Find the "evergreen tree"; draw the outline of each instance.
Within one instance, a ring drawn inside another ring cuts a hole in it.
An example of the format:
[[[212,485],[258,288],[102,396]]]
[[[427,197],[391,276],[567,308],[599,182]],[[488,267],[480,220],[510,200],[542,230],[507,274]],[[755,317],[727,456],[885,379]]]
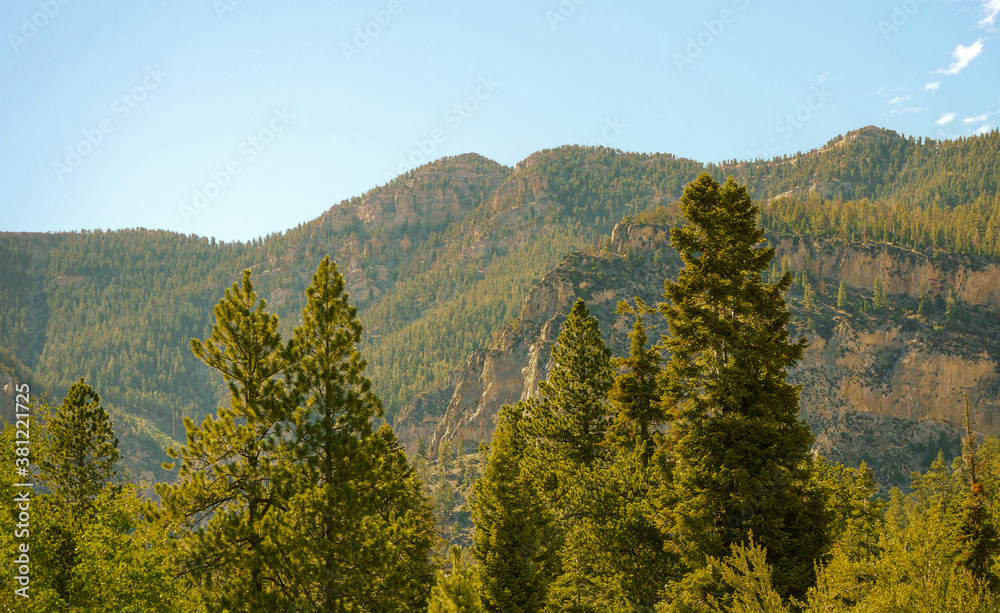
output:
[[[116,463],[121,456],[108,413],[101,405],[101,398],[82,378],[71,386],[66,397],[46,427],[47,437],[44,453],[39,464],[42,478],[51,490],[53,502],[80,513],[88,505],[114,476]]]
[[[485,611],[479,593],[479,587],[474,568],[467,567],[462,560],[462,548],[453,545],[450,552],[451,558],[451,572],[446,575],[443,571],[437,571],[436,582],[427,609],[427,613],[481,613]]]
[[[849,305],[849,299],[847,291],[845,281],[840,281],[836,298],[836,304],[838,309],[842,310],[846,309]]]
[[[283,437],[282,456],[293,460],[277,468],[285,486],[286,511],[270,524],[282,548],[295,553],[283,555],[280,584],[298,611],[336,611],[355,610],[408,611],[424,607],[432,574],[427,557],[432,540],[428,508],[415,475],[388,427],[373,433],[372,418],[382,416],[381,404],[364,372],[367,365],[356,348],[363,332],[355,308],[349,302],[343,278],[328,256],[321,261],[307,291],[302,325],[295,329],[293,349],[288,371],[299,407],[294,416],[294,431]]]
[[[536,613],[542,610],[546,597],[548,584],[556,571],[559,542],[553,525],[554,517],[542,501],[535,479],[524,461],[527,443],[526,437],[520,426],[524,414],[532,412],[531,405],[537,401],[527,399],[512,407],[506,405],[499,413],[493,439],[488,449],[483,476],[476,482],[472,510],[474,525],[474,554],[478,561],[482,598],[487,610],[493,613]]]
[[[952,324],[958,321],[959,317],[959,308],[957,299],[954,290],[951,290],[946,301],[945,317],[947,322]]]
[[[628,358],[614,360],[614,365],[623,370],[615,377],[609,396],[612,411],[618,411],[608,439],[613,443],[617,440],[629,447],[642,447],[643,467],[647,466],[652,450],[650,429],[664,420],[664,414],[657,387],[657,376],[659,372],[660,355],[655,348],[647,348],[647,333],[641,315],[650,310],[640,299],[636,298],[637,305],[635,310],[624,303],[619,304],[618,312],[633,312],[636,318],[630,335],[631,346]]]
[[[61,405],[44,426],[39,465],[41,476],[51,493],[40,498],[37,507],[40,512],[52,516],[42,529],[35,528],[36,533],[42,534],[46,543],[34,554],[35,562],[45,564],[53,591],[66,603],[75,604],[78,594],[73,585],[73,572],[80,560],[79,535],[94,519],[94,502],[115,475],[115,466],[120,457],[117,439],[114,434],[108,414],[101,404],[101,397],[82,378],[71,386]],[[42,415],[48,410],[40,409]]]
[[[181,567],[204,592],[210,610],[252,611],[281,609],[276,589],[279,548],[266,537],[265,519],[282,507],[273,475],[276,426],[290,421],[291,410],[279,376],[287,367],[288,352],[277,331],[278,317],[267,312],[265,300],[258,300],[247,269],[238,285],[234,283],[214,309],[216,322],[207,341],[191,340],[193,354],[221,374],[229,387],[230,407],[220,407],[216,417],[208,416],[200,426],[186,418],[187,444],[171,454],[182,459],[176,482],[158,484],[155,489],[161,497],[160,511],[149,509],[150,515],[173,524],[185,536],[178,554]]]
[[[760,276],[772,260],[774,250],[760,245],[764,234],[757,226],[757,209],[743,188],[730,179],[723,187],[705,173],[687,187],[679,204],[689,224],[672,229],[671,239],[684,264],[677,282],[665,282],[665,303],[659,305],[672,333],[662,341],[671,354],[662,383],[673,422],[664,519],[689,567],[702,568],[707,556],[725,558],[733,544],[748,543],[751,532],[775,569],[775,585],[781,595],[802,595],[814,579],[813,563],[826,547],[824,501],[810,483],[809,448],[813,438],[806,424],[798,420],[798,389],[786,382],[786,370],[801,357],[806,341],[790,343],[787,328],[790,316],[782,297],[793,279],[788,273],[775,285],[764,284]]]
[[[994,558],[1000,550],[1000,542],[981,478],[982,470],[977,452],[977,438],[972,427],[971,409],[968,396],[963,394],[965,405],[965,420],[966,436],[963,440],[963,477],[969,488],[961,504],[961,509],[957,518],[957,557],[956,564],[966,570],[977,585],[994,590],[1000,582],[993,571]]]
[[[873,305],[876,310],[891,309],[891,304],[889,296],[885,289],[884,283],[877,276],[873,283]]]
[[[610,350],[604,344],[596,317],[591,317],[583,299],[577,299],[552,349],[553,367],[547,379],[539,383],[540,402],[531,406],[536,410],[530,417],[527,427],[540,446],[542,454],[550,459],[564,460],[574,465],[592,466],[602,454],[602,443],[611,420],[606,401],[614,376]]]
[[[917,311],[917,313],[926,317],[931,315],[931,302],[928,290],[925,283],[921,283]]]
[[[804,282],[803,287],[803,306],[806,310],[811,311],[815,310],[816,306],[815,299],[815,294],[812,286],[809,282]]]

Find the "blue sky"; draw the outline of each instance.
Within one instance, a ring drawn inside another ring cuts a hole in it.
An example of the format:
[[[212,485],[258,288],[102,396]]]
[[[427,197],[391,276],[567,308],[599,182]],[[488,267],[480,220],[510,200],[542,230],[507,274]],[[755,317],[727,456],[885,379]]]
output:
[[[61,0],[6,0],[0,7],[0,102],[4,111],[0,117],[0,230],[39,231],[148,227],[241,241],[293,227],[346,198],[359,195],[411,167],[442,156],[476,152],[509,166],[538,150],[568,144],[603,144],[628,151],[667,152],[705,162],[789,154],[818,147],[837,135],[872,123],[912,135],[949,139],[1000,125],[1000,0],[845,0],[841,2],[734,0],[612,3],[606,0],[510,0],[502,3],[412,0],[266,2],[262,0],[103,1]]]

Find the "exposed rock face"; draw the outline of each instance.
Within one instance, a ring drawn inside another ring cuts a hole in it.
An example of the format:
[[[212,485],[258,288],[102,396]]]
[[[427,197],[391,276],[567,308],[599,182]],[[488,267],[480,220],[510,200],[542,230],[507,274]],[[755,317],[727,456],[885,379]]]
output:
[[[873,466],[881,484],[906,484],[910,470],[918,469],[940,449],[957,453],[963,407],[960,394],[968,392],[981,433],[1000,434],[1000,337],[974,340],[945,333],[913,317],[873,324],[871,319],[837,315],[832,328],[823,334],[806,332],[809,346],[798,366],[789,372],[789,381],[802,385],[801,413],[816,435],[815,450],[834,460],[855,464],[863,459]],[[620,226],[614,231],[611,254],[572,254],[534,288],[526,298],[519,319],[511,323],[488,349],[474,352],[453,376],[454,390],[445,401],[446,393],[421,396],[419,411],[411,405],[397,418],[396,431],[410,453],[417,445],[408,432],[430,433],[429,425],[437,419],[433,432],[423,437],[433,455],[442,440],[452,440],[469,448],[490,440],[496,415],[502,406],[537,394],[538,384],[551,368],[550,349],[574,301],[580,296],[600,320],[605,340],[618,356],[627,353],[631,321],[614,313],[617,302],[638,295],[650,304],[661,300],[663,278],[676,276],[680,263],[668,243],[669,229],[659,226]],[[841,274],[848,285],[867,290],[879,275],[892,292],[918,296],[923,285],[931,292],[945,293],[953,287],[964,302],[996,310],[1000,271],[995,264],[983,264],[960,258],[934,259],[892,246],[866,246],[774,238],[778,258],[788,255],[794,269],[809,264],[820,267],[830,284]]]
[[[497,414],[502,407],[538,394],[538,382],[546,378],[551,367],[551,348],[575,300],[583,297],[591,312],[601,320],[604,340],[618,355],[627,352],[632,323],[626,316],[614,315],[618,302],[638,296],[649,303],[655,302],[661,293],[663,278],[676,275],[680,261],[672,251],[662,250],[659,264],[652,263],[656,248],[664,245],[645,241],[646,249],[633,248],[631,256],[612,254],[597,255],[578,253],[570,255],[528,293],[519,318],[507,326],[489,348],[473,352],[453,377],[454,391],[446,404],[438,395],[423,395],[402,410],[394,425],[397,435],[409,453],[416,449],[417,441],[404,434],[417,429],[415,415],[419,413],[426,424],[434,413],[440,421],[431,436],[424,439],[432,456],[441,442],[449,439],[470,449],[490,440]],[[629,251],[625,236],[615,232],[623,252]],[[647,237],[647,233],[641,232],[636,236]],[[665,237],[661,227],[659,237]]]
[[[395,434],[399,439],[407,442],[407,451],[412,454],[416,449],[420,441],[427,443],[431,440],[437,427],[440,423],[443,411],[441,407],[447,407],[456,389],[452,384],[433,392],[419,396],[401,410],[396,417]]]
[[[856,288],[871,289],[875,278],[880,278],[889,293],[903,294],[916,299],[924,287],[931,297],[946,296],[953,289],[959,301],[969,304],[986,306],[1000,310],[1000,264],[956,255],[935,258],[910,250],[889,245],[869,245],[792,237],[770,237],[779,258],[788,257],[794,270],[803,270],[808,261],[817,277],[832,277]]]

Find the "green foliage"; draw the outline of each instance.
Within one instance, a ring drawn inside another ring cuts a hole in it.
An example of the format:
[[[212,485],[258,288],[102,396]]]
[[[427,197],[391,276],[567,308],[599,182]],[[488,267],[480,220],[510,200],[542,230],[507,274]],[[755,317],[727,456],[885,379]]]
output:
[[[373,433],[370,420],[381,413],[381,404],[363,373],[366,365],[356,347],[363,331],[344,291],[344,279],[327,257],[320,264],[307,291],[302,325],[295,329],[288,378],[293,382],[297,404],[291,436],[282,437],[276,470],[277,480],[284,482],[280,516],[269,524],[275,548],[293,550],[296,555],[281,562],[278,583],[286,601],[295,604],[296,610],[339,611],[347,607],[360,607],[364,610],[413,610],[425,603],[431,570],[426,557],[432,541],[430,514],[419,483],[387,425]]]
[[[837,308],[843,310],[849,307],[849,299],[846,287],[845,281],[840,281],[836,298],[836,304]]]
[[[542,501],[535,475],[526,468],[525,456],[527,440],[520,426],[524,414],[530,412],[533,401],[529,400],[501,410],[491,444],[487,452],[487,460],[483,475],[476,483],[472,509],[475,526],[474,541],[483,603],[491,613],[536,613],[542,610],[550,581],[558,567],[557,553],[560,543],[555,528],[553,514]]]
[[[712,606],[713,610],[719,613],[740,612],[769,613],[790,613],[789,607],[784,603],[782,598],[775,590],[772,584],[772,570],[766,559],[766,551],[751,539],[748,544],[733,544],[731,555],[721,561],[709,558],[709,564],[718,567],[722,580],[732,592],[727,595],[727,607]]]
[[[591,317],[583,299],[577,299],[552,349],[553,366],[547,379],[539,384],[540,402],[535,405],[526,427],[540,447],[538,452],[548,461],[567,463],[571,466],[592,466],[602,455],[603,441],[611,420],[606,404],[607,395],[614,381],[610,350],[604,344],[596,317]]]
[[[118,449],[118,440],[115,436],[107,413],[100,404],[100,397],[82,378],[72,386],[62,403],[46,426],[45,453],[39,465],[42,478],[52,491],[52,500],[55,504],[64,505],[74,514],[83,513],[85,508],[114,476],[115,466],[121,455]]]
[[[756,210],[745,190],[730,180],[723,186],[704,174],[686,189],[680,205],[690,224],[672,229],[672,243],[685,265],[676,282],[665,282],[667,302],[660,306],[672,333],[662,341],[670,356],[662,381],[665,401],[672,408],[671,457],[668,462],[670,484],[664,491],[665,520],[687,564],[692,568],[703,567],[707,556],[724,557],[732,545],[747,542],[751,532],[768,553],[779,593],[802,595],[813,580],[813,562],[827,547],[822,492],[811,485],[808,451],[812,438],[807,425],[798,420],[798,389],[785,382],[785,370],[800,358],[805,340],[790,344],[787,326],[790,317],[782,296],[792,281],[788,273],[775,285],[764,284],[760,275],[770,266],[774,249],[759,246],[763,232],[756,227]]]
[[[657,387],[657,377],[661,358],[657,350],[647,346],[648,336],[641,315],[652,311],[636,296],[637,305],[634,310],[626,304],[620,304],[617,312],[633,312],[636,318],[630,335],[631,345],[629,357],[616,359],[614,363],[620,370],[613,383],[609,396],[611,407],[617,414],[609,436],[609,441],[644,447],[643,465],[647,467],[649,456],[653,450],[650,428],[659,425],[665,418]]]
[[[435,585],[428,603],[427,613],[481,613],[485,612],[479,593],[479,587],[474,567],[467,567],[463,562],[463,552],[461,548],[456,546],[451,548],[451,572],[446,575],[442,570],[437,572]]]
[[[264,519],[276,509],[277,485],[272,479],[272,451],[276,426],[290,419],[289,406],[277,377],[287,366],[287,352],[277,331],[278,317],[265,311],[266,302],[258,299],[247,269],[240,284],[234,284],[214,308],[216,322],[207,341],[191,340],[191,350],[205,363],[222,374],[229,387],[230,407],[220,407],[217,417],[208,416],[200,426],[186,418],[187,444],[174,454],[182,459],[176,483],[156,485],[156,491],[161,497],[162,516],[184,534],[179,563],[209,600],[210,610],[251,610],[274,606],[275,554],[266,539]]]

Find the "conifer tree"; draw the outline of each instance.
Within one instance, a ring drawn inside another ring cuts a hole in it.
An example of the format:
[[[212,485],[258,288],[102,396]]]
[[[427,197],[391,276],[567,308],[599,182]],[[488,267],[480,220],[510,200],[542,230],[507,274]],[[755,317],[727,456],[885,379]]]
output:
[[[977,452],[977,438],[972,427],[971,409],[968,396],[963,393],[965,404],[965,420],[966,436],[963,440],[963,477],[969,488],[961,504],[961,509],[957,518],[957,557],[956,564],[967,571],[978,586],[995,590],[1000,582],[993,572],[993,559],[1000,550],[1000,541],[994,523],[981,478],[981,467]]]
[[[537,410],[531,415],[527,426],[531,435],[538,441],[542,453],[552,459],[558,458],[575,465],[592,466],[602,454],[602,443],[610,422],[610,414],[606,404],[614,375],[610,351],[604,344],[596,317],[591,317],[583,299],[577,299],[552,349],[553,367],[547,379],[539,383],[540,402],[532,407]]]
[[[161,497],[160,511],[149,509],[150,515],[175,525],[184,537],[179,552],[181,567],[205,593],[210,610],[252,611],[280,609],[275,587],[278,548],[267,537],[265,519],[282,506],[273,477],[276,426],[292,417],[279,375],[287,368],[288,348],[281,343],[277,316],[266,312],[266,301],[257,298],[248,269],[239,284],[234,283],[214,309],[215,321],[207,341],[191,340],[192,352],[210,367],[220,372],[228,385],[230,398],[229,407],[219,407],[217,416],[208,416],[200,426],[186,418],[187,442],[179,451],[169,450],[182,461],[174,484],[158,484],[155,489]]]
[[[53,502],[75,510],[80,510],[97,496],[114,475],[115,465],[121,456],[108,413],[101,405],[100,397],[82,378],[71,386],[66,397],[46,427],[47,437],[44,454],[39,463],[42,477],[52,491]]]
[[[709,174],[703,174],[686,188],[680,204],[688,224],[671,229],[671,242],[685,264],[676,282],[665,282],[666,302],[659,305],[672,334],[662,340],[670,355],[661,385],[672,416],[671,458],[664,466],[671,483],[664,499],[666,528],[675,535],[675,545],[691,568],[703,567],[706,557],[725,558],[733,544],[748,543],[751,532],[775,569],[775,586],[782,595],[802,595],[814,579],[813,562],[825,549],[824,501],[810,486],[809,448],[813,438],[806,424],[798,420],[798,388],[787,383],[785,370],[801,357],[806,340],[790,343],[787,328],[790,316],[782,296],[793,280],[788,273],[775,285],[764,284],[760,275],[770,264],[775,250],[761,245],[764,233],[757,226],[757,209],[744,189],[730,179],[722,187]]]
[[[524,415],[531,412],[536,400],[525,400],[512,407],[506,405],[500,412],[482,476],[476,483],[472,511],[475,528],[473,553],[477,557],[483,603],[491,613],[537,613],[543,609],[549,583],[557,568],[559,543],[553,523],[554,518],[540,496],[534,475],[526,468],[525,457],[527,441],[521,425]]]
[[[115,466],[121,455],[108,414],[101,404],[101,397],[82,378],[71,386],[62,403],[45,426],[39,466],[42,480],[52,492],[40,499],[39,511],[51,516],[41,532],[45,542],[34,554],[35,561],[45,565],[55,593],[67,603],[75,604],[77,594],[73,587],[74,569],[80,561],[79,536],[93,519],[94,503],[115,475]]]
[[[450,551],[451,561],[451,572],[446,575],[443,571],[437,571],[436,582],[429,601],[427,613],[485,613],[479,593],[479,587],[474,568],[470,568],[463,563],[463,553],[461,547],[453,546]]]
[[[624,303],[619,304],[618,312],[633,312],[636,318],[630,335],[631,345],[629,357],[614,360],[614,364],[623,370],[615,378],[609,393],[610,406],[617,414],[609,440],[629,439],[632,447],[642,447],[643,467],[647,466],[652,452],[650,429],[664,420],[664,414],[657,387],[657,377],[659,373],[660,355],[656,349],[646,346],[648,338],[641,314],[652,311],[637,297],[635,310]]]
[[[955,323],[959,318],[959,308],[957,299],[954,290],[951,290],[946,301],[945,318],[948,323]]]
[[[847,291],[845,281],[840,281],[836,298],[836,302],[837,308],[842,310],[849,306],[849,299]]]
[[[294,383],[294,399],[299,405],[294,418],[294,430],[284,437],[281,455],[293,461],[279,467],[287,509],[273,529],[283,536],[276,538],[288,553],[283,559],[281,584],[299,611],[412,610],[423,608],[433,573],[427,558],[432,541],[430,514],[418,480],[388,427],[373,433],[372,418],[382,416],[381,404],[364,372],[367,365],[356,348],[363,332],[354,306],[350,305],[343,278],[328,256],[321,261],[307,290],[302,325],[295,329],[288,377]]]

